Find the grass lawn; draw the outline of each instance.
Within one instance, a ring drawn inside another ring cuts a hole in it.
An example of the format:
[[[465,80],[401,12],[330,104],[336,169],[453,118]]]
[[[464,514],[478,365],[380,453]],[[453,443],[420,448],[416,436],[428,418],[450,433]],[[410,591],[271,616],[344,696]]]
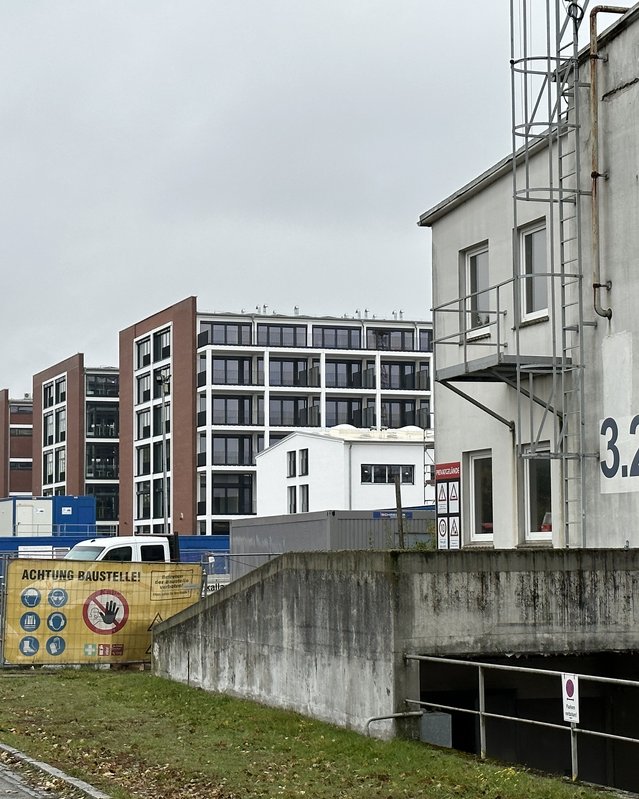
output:
[[[417,742],[375,740],[294,714],[172,683],[145,672],[123,671],[66,670],[49,672],[4,672],[0,674],[0,741],[95,785],[116,799],[138,797],[161,799],[254,799],[258,797],[322,799],[390,799],[426,797],[436,799],[601,799],[602,792],[426,746]]]

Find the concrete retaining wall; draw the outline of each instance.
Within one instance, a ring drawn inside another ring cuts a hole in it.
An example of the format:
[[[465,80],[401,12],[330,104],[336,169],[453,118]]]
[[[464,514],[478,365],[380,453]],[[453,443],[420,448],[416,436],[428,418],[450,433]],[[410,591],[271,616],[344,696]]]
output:
[[[384,552],[360,551],[286,554],[157,626],[154,631],[153,660],[155,673],[206,689],[249,698],[363,731],[368,718],[404,710],[404,698],[418,696],[417,669],[404,663],[404,653],[485,656],[509,653],[580,653],[639,649],[639,609],[635,601],[639,571],[639,550],[539,551]],[[374,733],[386,737],[394,732],[391,721],[375,725]]]

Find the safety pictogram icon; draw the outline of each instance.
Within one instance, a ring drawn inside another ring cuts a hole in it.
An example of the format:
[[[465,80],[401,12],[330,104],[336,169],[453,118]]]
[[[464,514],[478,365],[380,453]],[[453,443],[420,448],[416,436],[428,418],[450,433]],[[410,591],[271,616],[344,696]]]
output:
[[[83,618],[86,625],[92,632],[104,635],[110,635],[118,632],[125,626],[129,615],[129,607],[126,599],[120,592],[113,589],[102,589],[91,594],[86,600],[83,607]]]

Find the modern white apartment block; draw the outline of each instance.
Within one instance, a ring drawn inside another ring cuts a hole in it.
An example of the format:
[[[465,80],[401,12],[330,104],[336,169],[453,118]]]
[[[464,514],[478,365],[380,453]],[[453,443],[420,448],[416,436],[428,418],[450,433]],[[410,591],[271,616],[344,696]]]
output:
[[[121,411],[121,529],[137,532],[162,530],[165,525],[181,533],[227,533],[232,518],[257,514],[256,455],[296,430],[311,432],[344,424],[381,431],[411,426],[431,429],[432,330],[430,322],[395,319],[324,317],[259,313],[207,313],[198,311],[196,297],[188,298],[134,325],[120,333]],[[165,485],[168,503],[163,503]]]
[[[560,46],[539,49],[513,39],[513,154],[423,214],[419,224],[432,228],[436,385],[436,462],[442,479],[441,528],[445,536],[447,523],[461,526],[461,545],[467,547],[639,547],[639,444],[639,371],[634,368],[634,352],[639,350],[639,273],[635,267],[639,246],[639,85],[636,74],[639,45],[639,5],[629,9],[595,6],[587,17],[576,3],[565,4],[557,0],[547,4],[549,41]],[[527,30],[531,9],[511,3],[513,30]],[[591,24],[591,44],[579,50],[579,30]],[[447,504],[448,490],[455,491],[455,508]]]
[[[391,430],[372,430],[344,425],[339,426],[319,432],[295,432],[257,455],[257,516],[272,516],[328,510],[360,510],[397,509],[396,481],[399,481],[400,508],[420,508],[434,503],[433,437],[431,431],[412,426]]]
[[[116,367],[85,367],[83,354],[79,353],[35,375],[33,381],[33,496],[93,495],[96,499],[96,520],[98,532],[111,533],[118,531],[119,461],[119,375]]]

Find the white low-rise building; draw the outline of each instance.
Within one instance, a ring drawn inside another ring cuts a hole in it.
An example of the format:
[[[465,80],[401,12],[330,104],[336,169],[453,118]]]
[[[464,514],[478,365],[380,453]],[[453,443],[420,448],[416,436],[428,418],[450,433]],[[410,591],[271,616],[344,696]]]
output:
[[[579,547],[637,547],[639,503],[639,372],[634,370],[634,350],[639,350],[639,273],[636,268],[639,239],[639,85],[637,81],[637,53],[639,49],[639,4],[626,12],[618,7],[595,6],[590,12],[591,44],[580,52],[578,27],[589,23],[579,5],[548,3],[549,48],[557,26],[558,50],[536,52],[513,41],[513,137],[516,152],[423,214],[419,224],[432,230],[436,388],[436,459],[438,532],[446,546],[447,530],[455,528],[455,545],[506,548],[526,546]],[[513,29],[527,29],[526,10],[522,18],[512,18]]]
[[[410,426],[394,430],[371,430],[340,425],[330,429],[314,432],[295,432],[257,455],[257,515],[261,517],[325,510],[367,510],[397,507],[396,481],[399,477],[401,508],[420,507],[434,503],[432,447],[433,441],[432,431]]]

